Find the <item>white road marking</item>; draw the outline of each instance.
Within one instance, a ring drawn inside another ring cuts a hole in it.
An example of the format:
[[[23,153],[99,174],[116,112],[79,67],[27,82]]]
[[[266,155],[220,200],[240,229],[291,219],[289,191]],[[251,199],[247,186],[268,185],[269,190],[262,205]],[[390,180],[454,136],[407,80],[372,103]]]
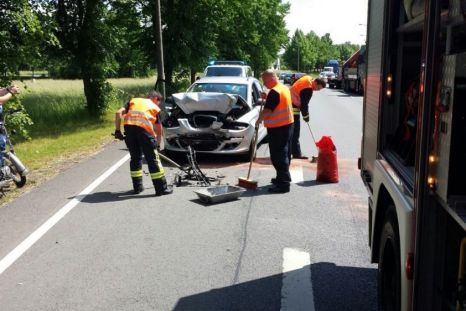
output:
[[[299,311],[303,310],[310,311],[315,311],[313,292],[311,280],[311,276],[310,257],[309,253],[303,251],[298,249],[288,248],[283,248],[283,275],[281,295],[281,311]]]
[[[127,154],[95,180],[79,194],[59,210],[37,229],[0,261],[0,275],[7,269],[32,246],[46,233],[87,196],[90,193],[122,165],[131,157]]]
[[[299,167],[296,167],[290,168],[290,173],[292,181],[290,182],[295,183],[299,183],[304,181],[303,169],[300,165]]]

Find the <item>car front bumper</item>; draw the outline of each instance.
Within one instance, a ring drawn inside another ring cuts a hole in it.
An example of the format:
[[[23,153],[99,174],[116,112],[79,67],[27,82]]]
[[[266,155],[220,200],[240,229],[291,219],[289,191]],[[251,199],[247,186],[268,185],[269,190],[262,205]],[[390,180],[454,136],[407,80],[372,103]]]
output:
[[[251,125],[239,130],[209,127],[205,128],[197,128],[192,126],[187,119],[178,119],[179,126],[175,127],[164,127],[164,146],[166,150],[173,151],[186,152],[190,144],[196,152],[218,154],[243,154],[249,152],[252,140],[254,136],[254,127]]]

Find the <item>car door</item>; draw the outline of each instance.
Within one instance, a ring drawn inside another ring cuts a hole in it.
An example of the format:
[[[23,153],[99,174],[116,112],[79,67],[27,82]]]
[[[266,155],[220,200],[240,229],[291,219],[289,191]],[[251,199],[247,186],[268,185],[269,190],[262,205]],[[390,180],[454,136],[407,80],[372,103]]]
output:
[[[256,120],[258,119],[261,108],[262,103],[264,102],[261,100],[261,93],[263,92],[263,88],[259,81],[255,80],[252,85],[252,96],[253,110],[257,112]],[[259,126],[258,135],[258,142],[260,142],[266,135],[266,129],[263,125],[263,123],[262,122]]]

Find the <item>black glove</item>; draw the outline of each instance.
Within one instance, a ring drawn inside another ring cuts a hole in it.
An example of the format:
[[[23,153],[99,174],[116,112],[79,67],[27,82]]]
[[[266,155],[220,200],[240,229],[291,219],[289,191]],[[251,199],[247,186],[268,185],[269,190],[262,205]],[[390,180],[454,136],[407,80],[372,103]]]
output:
[[[115,138],[120,140],[124,140],[125,138],[121,132],[120,130],[115,130],[114,134]]]
[[[309,115],[305,116],[303,116],[303,120],[308,123],[309,121]]]

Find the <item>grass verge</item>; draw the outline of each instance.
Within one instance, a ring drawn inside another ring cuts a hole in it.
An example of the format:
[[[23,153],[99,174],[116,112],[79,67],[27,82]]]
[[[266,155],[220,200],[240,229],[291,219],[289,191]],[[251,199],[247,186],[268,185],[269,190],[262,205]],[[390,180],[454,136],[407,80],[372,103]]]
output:
[[[111,134],[114,130],[114,111],[125,103],[131,97],[144,95],[154,85],[155,77],[141,79],[108,79],[117,90],[118,101],[112,104],[105,115],[99,119],[89,117],[86,111],[82,80],[58,80],[46,79],[25,81],[16,83],[23,89],[21,96],[22,103],[34,122],[34,125],[29,129],[32,140],[15,143],[15,150],[18,156],[30,171],[26,186],[21,189],[13,189],[0,199],[2,205],[10,201],[21,193],[59,173],[70,166],[99,151],[108,143],[113,140]]]

